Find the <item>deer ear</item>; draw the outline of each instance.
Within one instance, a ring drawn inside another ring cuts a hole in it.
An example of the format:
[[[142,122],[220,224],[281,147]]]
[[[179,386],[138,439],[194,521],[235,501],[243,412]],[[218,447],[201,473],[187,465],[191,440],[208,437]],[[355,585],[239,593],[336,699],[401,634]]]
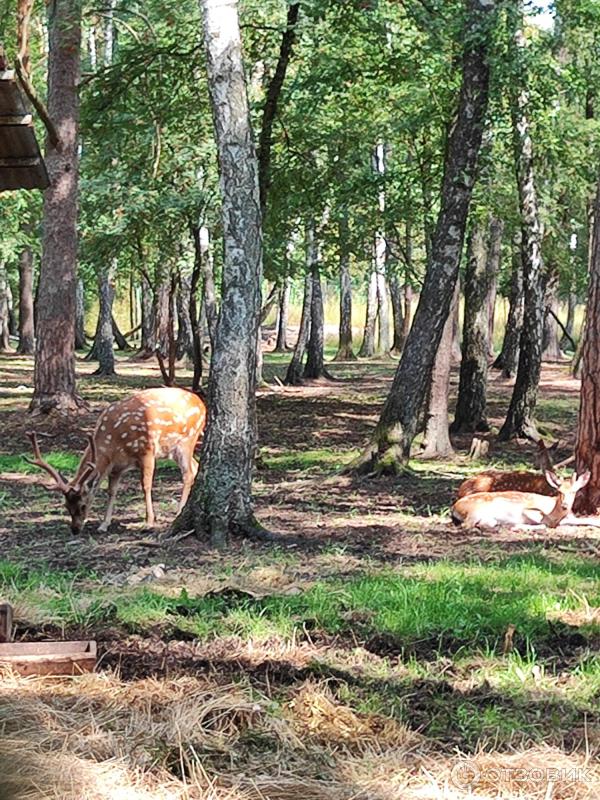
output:
[[[546,480],[549,485],[556,489],[559,489],[562,483],[558,476],[554,472],[550,470],[545,470],[545,476]]]
[[[588,470],[583,473],[577,476],[574,482],[574,488],[581,489],[587,485],[591,478],[591,472]]]

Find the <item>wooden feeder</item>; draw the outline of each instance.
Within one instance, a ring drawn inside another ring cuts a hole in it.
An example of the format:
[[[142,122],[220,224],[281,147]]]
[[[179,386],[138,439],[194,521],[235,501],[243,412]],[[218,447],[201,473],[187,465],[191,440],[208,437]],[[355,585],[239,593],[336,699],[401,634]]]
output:
[[[12,608],[9,603],[0,604],[0,668],[5,665],[22,676],[41,675],[74,675],[94,671],[97,659],[97,646],[95,641],[64,641],[12,642]]]
[[[27,110],[13,70],[0,70],[0,191],[18,189],[46,189],[49,185],[49,179],[44,162],[41,156],[34,130],[32,116]]]

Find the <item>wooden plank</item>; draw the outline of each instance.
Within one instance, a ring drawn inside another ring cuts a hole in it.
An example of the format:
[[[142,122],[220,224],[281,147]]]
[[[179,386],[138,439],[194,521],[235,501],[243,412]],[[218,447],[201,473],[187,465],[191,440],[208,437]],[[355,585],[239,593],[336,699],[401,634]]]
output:
[[[94,671],[97,659],[97,646],[95,641],[50,641],[46,642],[14,642],[6,644],[0,644],[0,667],[4,666],[9,667],[22,676],[37,675],[74,675]]]
[[[13,609],[10,603],[0,603],[0,643],[7,643],[12,641],[13,625]]]

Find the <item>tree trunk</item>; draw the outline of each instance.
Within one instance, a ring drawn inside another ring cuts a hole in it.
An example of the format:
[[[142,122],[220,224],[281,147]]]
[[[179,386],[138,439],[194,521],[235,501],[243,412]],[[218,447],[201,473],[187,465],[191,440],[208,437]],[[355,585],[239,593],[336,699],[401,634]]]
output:
[[[113,335],[117,350],[122,351],[132,350],[124,335],[121,331],[113,315],[112,318],[112,329]]]
[[[403,300],[403,291],[397,274],[391,273],[389,280],[390,293],[393,315],[393,343],[391,351],[394,355],[400,355],[402,351],[404,343],[404,323]]]
[[[558,293],[559,275],[553,270],[549,275],[546,285],[545,296],[545,304],[543,334],[543,344],[542,361],[560,361],[562,356],[560,345],[560,339],[561,333],[556,318],[559,314],[560,308],[558,297]]]
[[[494,354],[494,340],[495,312],[497,293],[498,277],[500,269],[500,265],[502,248],[502,240],[504,229],[504,222],[493,216],[489,226],[489,232],[488,255],[486,265],[486,271],[488,286],[487,300],[488,314],[488,357],[493,360]]]
[[[76,392],[74,347],[75,341],[75,313],[76,299],[78,191],[78,152],[80,53],[81,36],[80,23],[81,8],[78,0],[52,0],[47,4],[49,45],[48,72],[48,111],[58,133],[58,142],[48,141],[45,160],[51,184],[44,194],[42,252],[37,313],[36,352],[34,375],[34,393],[29,410],[48,412],[54,409],[69,412],[80,407],[81,401]]]
[[[363,340],[358,355],[359,358],[370,358],[374,356],[375,352],[375,329],[377,317],[378,304],[377,281],[377,274],[375,270],[371,270],[369,280],[366,313],[366,318],[363,336]]]
[[[153,357],[156,349],[156,333],[154,315],[154,308],[153,293],[151,285],[144,274],[142,275],[141,282],[141,333],[140,356],[144,358],[148,358]]]
[[[378,342],[378,350],[385,355],[388,355],[391,349],[390,334],[389,305],[389,298],[387,285],[385,271],[377,270],[377,292],[379,315]]]
[[[257,336],[261,306],[262,250],[261,219],[258,179],[258,165],[252,136],[242,58],[237,6],[228,0],[202,0],[209,89],[219,159],[224,252],[221,307],[216,331],[210,376],[207,430],[203,440],[200,462],[201,466],[190,499],[180,519],[179,528],[185,530],[191,523],[197,534],[207,535],[214,546],[224,546],[231,532],[243,532],[255,527],[252,498],[252,476],[256,446],[256,408],[255,393]]]
[[[17,353],[31,356],[34,352],[35,341],[34,318],[33,287],[34,272],[33,267],[33,250],[29,247],[24,247],[20,254],[19,262],[19,339]]]
[[[433,368],[425,426],[424,449],[421,455],[425,458],[446,458],[454,452],[449,435],[449,424],[448,407],[452,350],[454,307],[458,305],[459,293],[459,285],[457,281],[455,288],[452,306],[447,318]]]
[[[13,294],[10,282],[7,277],[6,286],[6,295],[8,310],[8,321],[9,335],[16,338],[18,330],[14,306]]]
[[[289,322],[289,311],[291,288],[291,280],[289,276],[286,276],[280,291],[278,316],[277,323],[277,338],[274,352],[288,352],[287,337],[287,330]]]
[[[565,351],[572,350],[573,348],[574,332],[575,315],[577,304],[577,294],[571,291],[568,293],[567,304],[567,318],[565,326],[566,332],[562,337],[560,343],[560,350]]]
[[[300,385],[302,382],[302,365],[310,330],[311,310],[312,288],[312,278],[311,273],[309,270],[305,277],[303,303],[299,331],[297,340],[284,382],[287,385]]]
[[[350,255],[347,244],[348,236],[348,224],[347,217],[345,213],[340,220],[338,228],[338,238],[340,250],[339,263],[340,301],[339,345],[334,360],[339,361],[355,360],[356,356],[353,351],[352,310],[352,288],[350,272]]]
[[[407,281],[404,287],[404,310],[403,333],[403,342],[405,343],[409,334],[412,321],[412,302],[414,293],[412,287]]]
[[[5,263],[0,261],[0,352],[10,352],[10,334],[9,317],[8,282]]]
[[[521,50],[525,45],[522,29],[522,14],[519,0],[517,9],[519,16],[515,37],[516,63],[522,73],[517,81],[516,97],[511,98],[516,169],[522,228],[522,249],[525,297],[523,326],[520,344],[520,353],[516,380],[506,419],[499,433],[499,439],[504,441],[519,435],[530,435],[536,432],[534,418],[541,367],[541,355],[544,313],[543,265],[541,251],[541,232],[534,176],[533,145],[529,129],[529,100],[521,62]]]
[[[76,290],[76,303],[75,336],[75,349],[82,350],[87,347],[87,340],[85,332],[85,318],[84,285],[83,281],[80,277],[77,281]]]
[[[513,377],[517,367],[524,309],[523,286],[523,264],[521,250],[521,238],[519,234],[515,243],[513,241],[511,284],[509,300],[509,309],[501,351],[493,365],[494,368],[502,370],[502,377],[507,380]]]
[[[461,84],[457,115],[447,143],[440,209],[432,244],[431,255],[417,309],[394,380],[370,445],[357,466],[360,471],[397,472],[407,463],[420,412],[430,381],[435,359],[452,302],[462,250],[464,233],[477,166],[488,99],[489,69],[487,61],[487,52],[495,5],[485,0],[468,0]]]
[[[191,275],[180,275],[179,286],[179,290],[176,297],[178,325],[176,347],[176,356],[178,360],[186,358],[193,362],[194,357],[193,334],[190,312]]]
[[[155,325],[155,339],[156,345],[155,349],[160,353],[163,358],[167,358],[169,351],[169,314],[170,292],[170,277],[167,275],[159,278],[158,284],[154,293],[154,298],[153,317]]]
[[[487,420],[487,367],[489,324],[489,307],[487,302],[490,276],[487,270],[487,265],[489,258],[486,243],[485,229],[481,222],[475,222],[469,241],[464,289],[464,314],[462,351],[458,395],[452,431],[458,433],[490,430]]]
[[[200,240],[200,229],[197,227],[192,227],[192,236],[194,244],[194,264],[192,272],[190,284],[189,307],[189,315],[192,332],[193,358],[194,369],[192,383],[192,390],[197,392],[200,388],[203,369],[202,336],[202,324],[199,318],[198,307],[198,290],[200,283],[202,272],[202,256]]]
[[[324,365],[324,317],[323,300],[319,264],[318,244],[314,241],[315,233],[313,228],[309,242],[309,247],[311,262],[311,279],[312,287],[310,311],[311,311],[310,334],[307,346],[307,360],[304,371],[303,378],[316,379],[323,377],[326,373]]]
[[[202,301],[208,327],[209,338],[211,343],[211,351],[214,347],[214,343],[218,316],[218,309],[216,297],[213,260],[210,245],[210,235],[207,227],[203,226],[200,228],[199,239],[202,258],[203,294]]]
[[[587,310],[583,344],[581,375],[580,406],[576,450],[576,467],[579,474],[589,469],[592,474],[589,483],[578,495],[576,509],[596,514],[600,512],[600,449],[598,445],[600,438],[600,349],[598,345],[600,338],[600,178],[599,176],[596,193],[593,221],[592,239],[589,260],[589,282]]]
[[[98,368],[93,374],[99,376],[111,376],[115,374],[114,342],[112,319],[112,308],[115,294],[114,283],[116,268],[116,261],[112,259],[110,265],[101,272],[98,280],[99,302],[99,315],[94,343],[94,347],[99,364]]]

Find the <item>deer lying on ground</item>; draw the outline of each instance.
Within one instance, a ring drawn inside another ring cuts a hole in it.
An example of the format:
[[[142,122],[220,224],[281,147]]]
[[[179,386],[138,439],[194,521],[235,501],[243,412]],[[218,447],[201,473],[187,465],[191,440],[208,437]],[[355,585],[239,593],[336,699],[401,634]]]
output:
[[[558,492],[556,497],[531,492],[513,491],[480,492],[461,497],[452,505],[451,514],[453,523],[473,527],[493,528],[500,525],[516,526],[555,527],[559,525],[600,525],[600,518],[576,518],[571,512],[576,495],[589,481],[592,474],[588,471],[578,476],[575,472],[569,479],[562,480],[551,471],[546,471],[545,480]]]
[[[557,443],[548,448],[541,439],[536,442],[538,448],[537,461],[543,473],[536,473],[528,471],[503,471],[492,469],[482,472],[463,481],[458,490],[457,495],[458,499],[475,493],[488,492],[499,492],[512,491],[529,492],[542,495],[556,496],[556,486],[548,481],[546,476],[548,472],[553,472],[553,465],[549,454],[556,449]]]
[[[117,490],[123,473],[136,467],[140,469],[146,508],[146,522],[149,527],[154,526],[155,518],[151,495],[156,458],[169,457],[176,461],[182,473],[183,487],[179,510],[185,505],[198,469],[198,464],[193,457],[195,446],[206,425],[206,406],[198,396],[187,390],[173,387],[143,390],[110,405],[101,413],[74,478],[68,481],[53,467],[42,458],[35,433],[29,434],[35,458],[27,460],[50,474],[65,497],[65,505],[71,517],[71,531],[78,534],[84,525],[93,497],[103,477],[108,477],[109,500],[104,518],[98,530],[106,533],[111,522]]]

